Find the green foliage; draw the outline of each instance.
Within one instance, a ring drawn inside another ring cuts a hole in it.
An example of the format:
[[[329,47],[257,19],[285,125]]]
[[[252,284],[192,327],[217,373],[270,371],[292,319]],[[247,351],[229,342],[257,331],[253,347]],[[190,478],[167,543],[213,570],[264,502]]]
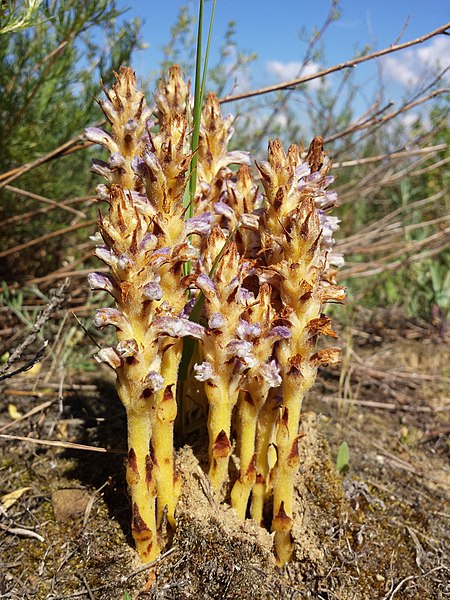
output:
[[[20,31],[36,25],[39,21],[39,15],[43,0],[26,0],[22,2],[15,0],[5,0],[0,8],[0,35],[8,34]]]
[[[140,46],[140,26],[139,21],[116,23],[120,14],[113,1],[105,0],[79,2],[75,0],[55,0],[39,4],[36,19],[31,27],[0,36],[0,133],[2,140],[0,147],[0,174],[43,156],[82,132],[84,128],[98,119],[98,112],[92,99],[99,95],[101,77],[108,86],[119,65],[130,62],[132,52]],[[14,185],[51,199],[61,199],[85,195],[90,188],[91,177],[86,166],[89,162],[85,152],[76,152],[58,160],[49,161],[14,180]],[[26,220],[15,227],[13,235],[3,236],[1,250],[47,232],[53,231],[73,222],[73,214],[57,210],[30,221]],[[46,272],[60,262],[62,249],[70,239],[64,241],[58,238],[49,244],[45,252],[45,258],[41,255],[37,261],[33,260],[34,249],[23,257],[31,262],[27,266],[27,274]],[[4,189],[0,191],[0,220],[36,207],[36,203]],[[12,268],[8,260],[3,266],[6,272]],[[2,277],[11,278],[5,271]]]
[[[31,328],[35,321],[39,308],[35,305],[28,306],[25,302],[25,297],[29,296],[33,296],[36,298],[47,300],[37,288],[12,290],[3,282],[0,292],[0,305],[8,308],[11,313],[27,328]]]

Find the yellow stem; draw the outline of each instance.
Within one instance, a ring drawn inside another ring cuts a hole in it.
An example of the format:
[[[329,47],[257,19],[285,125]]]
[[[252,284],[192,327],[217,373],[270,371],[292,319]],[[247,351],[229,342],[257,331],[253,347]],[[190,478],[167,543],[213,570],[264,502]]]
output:
[[[272,529],[275,533],[275,547],[277,563],[281,565],[291,560],[294,547],[291,534],[293,522],[294,484],[299,465],[298,442],[298,433],[302,402],[306,392],[314,382],[316,370],[305,366],[301,377],[293,377],[285,376],[283,383],[283,402],[282,413],[278,425],[276,441],[277,449],[277,461],[274,482],[273,514]]]
[[[207,382],[206,387],[206,394],[209,402],[208,425],[210,448],[210,462],[209,477],[214,491],[217,496],[220,492],[223,482],[227,479],[229,458],[231,453],[231,448],[230,435],[232,411],[237,400],[237,393],[230,397],[226,378],[222,378],[217,385]]]
[[[268,389],[261,385],[260,381],[253,385],[249,385],[248,391],[241,392],[239,399],[238,423],[239,429],[238,438],[240,441],[239,447],[240,463],[240,469],[239,478],[235,483],[231,492],[231,499],[233,508],[237,511],[238,515],[241,519],[245,519],[249,498],[256,481],[256,442],[258,418],[259,413],[267,398]]]
[[[147,406],[148,410],[144,410],[137,412],[131,409],[127,410],[128,434],[127,482],[130,488],[132,507],[132,532],[138,554],[143,562],[151,562],[161,553],[157,537],[156,514],[156,486],[153,460],[150,454],[150,446],[152,430],[150,420],[150,406]]]
[[[266,499],[270,483],[269,480],[270,474],[269,453],[269,449],[273,439],[275,424],[278,413],[274,400],[269,397],[259,414],[257,423],[256,442],[256,481],[253,487],[250,513],[252,518],[263,527],[263,517],[264,503]]]
[[[181,358],[182,340],[177,340],[164,353],[161,366],[161,374],[164,379],[165,387],[155,395],[155,410],[152,414],[154,456],[157,467],[156,474],[157,504],[157,525],[160,526],[166,508],[167,506],[167,517],[170,525],[174,529],[176,525],[174,513],[180,491],[180,481],[176,473],[174,461],[174,424],[177,412],[176,397],[176,386],[179,363]]]

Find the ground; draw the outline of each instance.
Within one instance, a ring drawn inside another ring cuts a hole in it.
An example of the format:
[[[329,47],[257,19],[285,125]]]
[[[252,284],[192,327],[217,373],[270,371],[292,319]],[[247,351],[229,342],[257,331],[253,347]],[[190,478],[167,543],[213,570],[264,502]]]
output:
[[[170,545],[153,567],[142,569],[131,545],[129,523],[129,503],[124,476],[125,426],[123,410],[116,397],[111,376],[106,370],[93,373],[72,371],[45,379],[45,362],[39,375],[20,375],[2,382],[0,424],[0,438],[0,500],[1,598],[107,600],[131,598],[172,599],[293,599],[314,598],[331,600],[384,599],[442,599],[450,597],[450,506],[448,348],[440,335],[429,328],[380,315],[343,333],[346,348],[342,368],[323,370],[304,407],[301,469],[297,479],[297,515],[294,529],[295,553],[293,562],[281,570],[273,566],[271,535],[251,521],[239,522],[230,508],[214,504],[204,472],[205,464],[200,434],[176,452],[184,484],[178,512],[178,528]],[[22,438],[30,438],[106,448],[109,452],[93,452],[80,446],[67,448],[33,443]],[[349,446],[349,461],[343,473],[336,472],[337,450],[344,440]]]

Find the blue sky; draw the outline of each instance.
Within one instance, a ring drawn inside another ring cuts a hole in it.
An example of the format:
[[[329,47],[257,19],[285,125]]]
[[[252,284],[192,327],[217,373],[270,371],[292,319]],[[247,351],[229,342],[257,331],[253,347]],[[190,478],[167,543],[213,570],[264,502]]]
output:
[[[267,62],[274,61],[285,63],[301,61],[306,45],[299,39],[299,31],[304,27],[321,26],[329,10],[330,2],[323,0],[312,2],[289,0],[218,0],[214,28],[214,47],[219,46],[228,21],[233,18],[237,24],[237,38],[241,48],[258,53],[258,60],[254,67],[255,71],[263,70]],[[402,37],[403,41],[417,37],[450,21],[450,5],[448,0],[342,0],[339,6],[342,17],[329,28],[324,40],[327,50],[327,63],[332,64],[351,58],[355,51],[369,44],[377,48],[382,48],[392,43],[401,33],[409,16],[408,26]],[[120,8],[130,7],[126,17],[139,16],[144,23],[143,36],[149,47],[136,58],[135,67],[143,77],[157,63],[161,53],[160,49],[170,38],[170,28],[174,22],[180,6],[186,2],[178,0],[140,0],[133,2],[126,0],[117,0]],[[210,0],[206,4],[207,14],[212,4]],[[197,11],[197,1],[193,5]]]
[[[294,78],[300,68],[306,47],[299,34],[303,27],[310,31],[322,26],[330,9],[329,0],[317,0],[313,2],[289,0],[217,0],[211,63],[214,63],[215,50],[221,45],[228,20],[236,20],[236,39],[241,50],[256,53],[258,58],[251,66],[249,79],[236,81],[237,88],[250,89]],[[323,39],[326,54],[321,62],[310,64],[306,73],[350,59],[368,44],[375,50],[389,46],[401,36],[402,42],[421,36],[450,21],[449,0],[342,0],[339,4],[340,19],[329,27]],[[373,61],[356,67],[355,78],[361,89],[356,100],[357,112],[363,112],[371,103],[378,84],[377,69],[381,67],[386,87],[386,96],[398,101],[406,86],[417,85],[430,74],[438,61],[443,66],[450,64],[450,37],[440,36],[420,45],[386,57],[377,64]],[[140,17],[143,22],[143,38],[149,47],[135,55],[133,66],[140,78],[146,78],[157,69],[161,56],[161,48],[170,40],[170,28],[175,22],[180,6],[187,3],[180,0],[139,0],[134,2],[118,0],[119,8],[129,7],[126,18]],[[213,2],[206,1],[206,23]],[[198,0],[190,0],[194,11],[198,11]],[[333,76],[335,86],[339,76]],[[333,86],[333,79],[328,80]]]

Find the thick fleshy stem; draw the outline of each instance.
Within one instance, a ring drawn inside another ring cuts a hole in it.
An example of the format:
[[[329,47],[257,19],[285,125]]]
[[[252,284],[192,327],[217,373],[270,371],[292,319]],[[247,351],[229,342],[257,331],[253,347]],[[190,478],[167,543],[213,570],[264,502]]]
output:
[[[276,424],[278,412],[278,398],[272,393],[262,408],[258,416],[255,451],[256,459],[255,463],[256,471],[256,479],[252,491],[250,511],[251,516],[259,525],[264,526],[264,521],[263,517],[264,509],[264,505],[272,487],[271,476],[271,470],[273,466],[270,459],[270,450],[275,442]]]
[[[176,392],[176,386],[178,370],[181,357],[182,340],[176,340],[164,353],[161,366],[161,372],[166,386],[156,394],[155,403],[155,409],[152,413],[153,443],[155,450],[155,454],[158,458],[158,467],[156,480],[157,498],[157,525],[160,526],[166,510],[169,524],[174,529],[176,525],[175,516],[175,509],[181,490],[181,482],[176,471],[174,461],[174,423],[177,415]]]
[[[291,560],[293,549],[291,534],[294,517],[293,507],[294,491],[294,481],[300,464],[298,446],[299,435],[298,431],[302,401],[305,393],[313,384],[315,377],[315,372],[304,375],[300,383],[292,378],[285,378],[283,385],[283,406],[278,424],[276,437],[277,457],[273,485],[273,512],[272,529],[275,533],[274,545],[277,562],[281,565]]]
[[[208,428],[210,443],[210,461],[209,476],[215,495],[219,496],[223,484],[228,477],[228,466],[231,453],[231,444],[230,440],[231,420],[232,413],[238,397],[238,391],[234,395],[230,395],[228,381],[224,378],[219,378],[216,385],[211,382],[207,382],[206,387],[206,395],[209,403],[208,424]]]
[[[155,464],[150,452],[152,433],[152,427],[149,419],[150,407],[146,407],[142,414],[131,409],[127,410],[128,442],[128,452],[126,478],[130,489],[132,505],[132,533],[137,551],[143,562],[149,562],[155,559],[160,553],[160,548],[157,536],[156,511],[156,486],[154,468]]]
[[[245,519],[249,498],[256,481],[257,473],[256,462],[257,458],[256,445],[258,415],[266,399],[267,393],[261,393],[261,390],[255,389],[240,393],[238,409],[238,429],[240,466],[239,477],[233,487],[231,494],[232,505],[241,519]]]

